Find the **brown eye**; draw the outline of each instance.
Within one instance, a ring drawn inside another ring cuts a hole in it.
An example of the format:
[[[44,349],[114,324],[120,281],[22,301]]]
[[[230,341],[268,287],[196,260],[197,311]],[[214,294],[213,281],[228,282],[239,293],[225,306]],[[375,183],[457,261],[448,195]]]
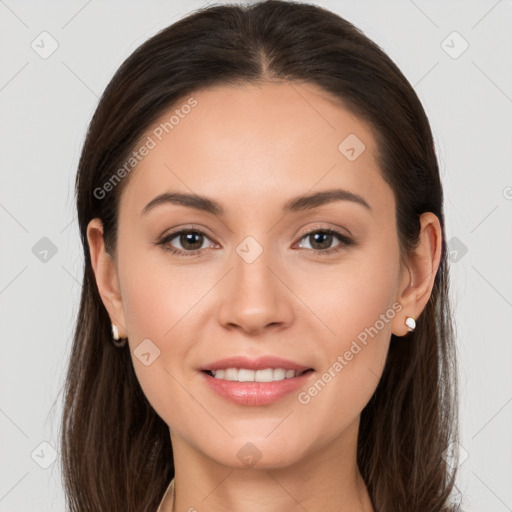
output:
[[[340,251],[343,247],[347,247],[356,244],[353,240],[345,235],[334,230],[328,229],[318,229],[308,233],[301,237],[301,241],[306,239],[309,243],[309,247],[304,247],[316,252],[320,255],[331,254]],[[341,242],[334,247],[331,247],[333,242],[337,239]],[[302,243],[300,246],[303,247]]]
[[[313,249],[324,250],[330,248],[331,245],[334,238],[333,235],[325,232],[318,232],[308,235],[308,238]]]
[[[204,238],[202,234],[197,232],[185,232],[177,236],[183,248],[187,250],[195,250],[200,249],[203,243],[203,238]]]
[[[191,255],[198,254],[203,247],[205,240],[209,240],[203,232],[195,230],[180,230],[182,231],[175,232],[165,236],[157,244],[163,246],[164,250],[181,255]],[[177,244],[182,247],[176,247]]]

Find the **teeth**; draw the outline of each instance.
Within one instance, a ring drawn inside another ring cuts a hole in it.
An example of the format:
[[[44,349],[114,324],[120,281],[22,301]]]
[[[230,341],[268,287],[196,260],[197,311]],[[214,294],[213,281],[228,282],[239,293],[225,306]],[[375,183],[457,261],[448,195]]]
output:
[[[226,369],[212,370],[211,372],[215,378],[232,381],[245,382],[268,382],[279,381],[302,375],[303,371],[288,370],[281,368],[274,369],[270,368],[255,371],[253,370],[241,368],[228,368]]]

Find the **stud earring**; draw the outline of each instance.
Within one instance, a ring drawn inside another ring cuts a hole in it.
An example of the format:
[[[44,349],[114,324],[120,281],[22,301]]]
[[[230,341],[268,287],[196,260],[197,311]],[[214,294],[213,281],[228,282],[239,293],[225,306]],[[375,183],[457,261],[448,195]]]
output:
[[[118,327],[116,325],[112,324],[112,333],[113,341],[112,341],[115,346],[119,348],[124,346],[126,343],[127,338],[120,338],[119,333]]]
[[[405,324],[407,325],[410,332],[414,331],[415,327],[416,327],[416,323],[413,317],[406,317]]]

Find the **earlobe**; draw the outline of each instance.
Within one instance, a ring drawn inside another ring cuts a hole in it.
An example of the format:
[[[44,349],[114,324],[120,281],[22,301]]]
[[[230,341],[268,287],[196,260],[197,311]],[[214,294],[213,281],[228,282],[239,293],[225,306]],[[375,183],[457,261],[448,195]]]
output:
[[[442,229],[438,217],[431,212],[425,212],[420,217],[420,233],[418,245],[408,257],[407,271],[404,275],[400,284],[398,300],[403,307],[401,315],[396,317],[393,327],[393,335],[403,336],[409,332],[409,326],[405,323],[408,317],[417,320],[430,298],[440,263],[442,247]]]
[[[112,323],[118,327],[119,335],[122,339],[127,337],[124,314],[117,272],[113,258],[106,252],[103,235],[103,226],[100,218],[95,218],[90,221],[87,227],[87,234],[91,263],[100,295],[103,303],[108,312]]]

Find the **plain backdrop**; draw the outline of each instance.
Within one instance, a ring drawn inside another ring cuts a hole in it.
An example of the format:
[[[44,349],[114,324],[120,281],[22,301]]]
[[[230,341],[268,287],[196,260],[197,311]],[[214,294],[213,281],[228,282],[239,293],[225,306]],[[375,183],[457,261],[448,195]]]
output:
[[[77,164],[86,129],[102,91],[120,64],[148,37],[195,9],[207,4],[203,1],[30,1],[0,0],[0,209],[1,239],[0,306],[2,333],[0,359],[0,512],[63,511],[65,503],[60,473],[58,435],[61,410],[61,393],[81,286],[83,258],[75,214],[73,187]],[[352,21],[385,50],[407,76],[422,101],[434,133],[445,191],[447,232],[452,262],[452,295],[456,318],[460,365],[462,461],[457,486],[464,498],[464,511],[501,512],[512,510],[512,337],[510,327],[512,315],[512,19],[511,0],[448,1],[404,0],[388,1],[312,1]]]

